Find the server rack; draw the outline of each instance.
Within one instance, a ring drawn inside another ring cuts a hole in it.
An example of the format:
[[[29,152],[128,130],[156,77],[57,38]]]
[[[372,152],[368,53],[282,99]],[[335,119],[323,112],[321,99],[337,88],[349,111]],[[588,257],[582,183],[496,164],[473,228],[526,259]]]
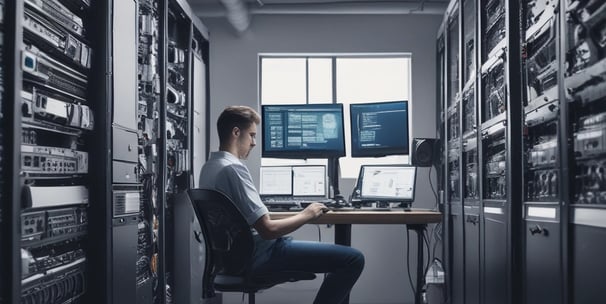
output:
[[[479,173],[478,122],[477,87],[476,83],[477,71],[477,30],[477,3],[473,0],[463,0],[460,7],[461,13],[461,57],[460,61],[462,78],[461,79],[462,92],[461,97],[461,121],[462,139],[461,172],[463,204],[464,230],[465,239],[464,252],[465,303],[480,303],[480,252],[480,200]]]
[[[3,195],[6,191],[5,186],[5,179],[4,175],[6,172],[5,165],[3,160],[6,159],[4,145],[4,139],[7,128],[4,122],[4,114],[6,111],[3,103],[6,97],[4,95],[4,82],[5,78],[4,73],[6,64],[3,56],[5,52],[4,31],[4,1],[0,1],[0,202],[3,202]],[[8,260],[7,252],[4,250],[0,250],[0,272],[5,273],[9,272],[7,260]],[[3,204],[0,204],[0,231],[6,231],[10,230],[6,226],[5,212]],[[0,279],[0,302],[4,302],[5,295],[7,288],[5,279]],[[9,245],[6,233],[0,232],[0,247],[5,249]]]
[[[19,48],[16,37],[20,37],[23,32],[17,17],[22,15],[22,8],[13,1],[2,1],[0,9],[2,16],[1,28],[2,40],[2,60],[0,77],[2,77],[2,101],[0,108],[2,115],[0,122],[2,137],[1,165],[2,169],[0,175],[3,181],[0,189],[3,199],[0,224],[0,256],[0,272],[7,274],[20,273],[20,239],[18,234],[19,228],[20,203],[19,183],[13,178],[18,174],[20,164],[11,161],[19,152],[19,146],[15,143],[20,141],[20,133],[13,131],[19,123],[20,108],[10,101],[15,100],[20,96],[21,75],[18,71],[20,63],[12,60],[5,60],[5,58],[16,58]],[[0,277],[0,297],[4,303],[16,303],[20,298],[20,279],[16,279],[17,274]]]
[[[138,132],[138,162],[139,181],[142,186],[140,207],[138,211],[137,279],[136,303],[196,303],[200,301],[201,293],[196,297],[196,291],[201,284],[201,277],[196,276],[202,268],[199,261],[204,260],[196,239],[193,210],[183,199],[184,191],[194,186],[194,162],[198,167],[207,159],[207,136],[208,79],[208,58],[209,54],[208,31],[184,1],[147,0],[139,3],[139,86],[137,112]],[[197,264],[200,269],[193,269]]]
[[[85,1],[26,1],[9,1],[6,8],[11,10],[11,17],[5,20],[8,27],[16,31],[10,38],[12,49],[8,53],[15,62],[10,69],[12,80],[9,97],[13,116],[10,129],[13,134],[6,146],[11,150],[9,157],[13,165],[7,180],[11,185],[13,195],[9,201],[12,242],[10,248],[14,266],[8,279],[11,286],[7,302],[41,301],[43,295],[54,294],[54,301],[83,301],[90,284],[88,265],[89,260],[88,219],[90,200],[91,178],[89,164],[93,161],[90,135],[94,132],[99,100],[95,97],[91,76],[96,68],[92,63],[99,50],[92,35],[95,25],[89,14],[96,7]]]
[[[183,202],[176,195],[173,211],[175,221],[172,233],[174,256],[172,268],[174,290],[173,297],[175,303],[200,303],[202,296],[201,286],[204,263],[205,249],[201,241],[201,229],[191,205]],[[197,187],[199,183],[199,174],[208,154],[208,140],[206,123],[208,122],[208,82],[208,49],[209,45],[202,28],[193,22],[189,30],[191,45],[189,51],[190,67],[188,73],[190,88],[191,112],[189,124],[190,132],[189,144],[193,153],[189,160],[189,187]],[[185,196],[181,192],[179,196]]]
[[[591,278],[592,273],[604,271],[603,263],[596,262],[606,251],[603,240],[606,235],[603,172],[605,149],[604,131],[606,90],[606,3],[590,0],[526,1],[488,0],[478,2],[478,57],[480,62],[477,79],[479,131],[478,151],[480,168],[480,284],[476,284],[469,274],[470,248],[475,232],[470,234],[471,225],[466,225],[464,231],[465,259],[458,260],[453,254],[451,263],[464,262],[467,270],[463,276],[466,286],[480,286],[480,303],[593,303],[604,297],[606,284]],[[462,121],[463,138],[461,176],[446,175],[445,189],[462,179],[465,187],[462,191],[465,216],[475,214],[465,203],[471,174],[465,171],[473,158],[466,154],[470,141],[466,141],[466,122]],[[446,237],[450,252],[455,252],[461,237],[451,230]],[[465,104],[467,84],[463,84],[461,112],[467,109]],[[472,289],[465,288],[465,301],[475,302],[471,295]],[[448,208],[446,218],[453,218],[453,210]],[[451,281],[458,269],[449,269]],[[457,295],[453,289],[451,295],[456,303]],[[463,25],[461,38],[467,33]],[[444,167],[450,167],[448,159]]]
[[[202,283],[201,271],[203,270],[203,250],[199,232],[200,228],[191,206],[181,199],[185,195],[184,191],[198,185],[194,183],[207,156],[207,130],[208,72],[208,31],[193,14],[189,6],[183,5],[185,1],[169,1],[167,19],[167,47],[166,58],[167,84],[165,145],[166,157],[166,185],[164,193],[167,204],[165,211],[166,243],[166,264],[167,284],[170,288],[172,300],[176,303],[200,303],[202,295],[199,287]]]
[[[446,164],[445,169],[446,179],[445,188],[446,207],[448,211],[447,228],[449,232],[448,255],[447,267],[450,271],[450,280],[449,289],[452,303],[464,303],[465,296],[464,279],[464,248],[465,244],[464,225],[464,217],[462,200],[461,167],[461,121],[460,68],[459,60],[460,48],[460,37],[459,1],[454,1],[449,4],[445,18],[445,73],[445,87],[446,97],[445,102],[446,116],[444,120],[446,140],[445,154]]]
[[[561,99],[567,101],[561,103],[566,114],[562,121],[565,126],[566,158],[567,165],[564,169],[567,177],[565,190],[562,194],[569,203],[567,213],[569,225],[567,232],[568,251],[563,251],[564,256],[568,255],[568,270],[569,276],[567,300],[571,303],[586,303],[593,302],[606,296],[604,280],[593,280],[591,274],[605,270],[604,264],[594,262],[606,253],[606,247],[603,241],[606,234],[605,184],[603,177],[605,156],[603,131],[606,112],[606,83],[604,79],[606,72],[606,4],[602,1],[579,1],[563,0],[561,4],[566,15],[566,19],[561,26],[564,44],[561,50],[564,58],[563,71],[564,75],[563,88],[560,92]]]
[[[522,142],[524,171],[523,172],[523,217],[524,221],[522,238],[523,272],[522,296],[525,303],[547,302],[552,303],[563,303],[564,293],[554,291],[563,290],[563,264],[561,235],[563,227],[561,187],[561,154],[559,149],[562,145],[559,94],[560,77],[557,72],[560,68],[560,34],[559,27],[560,19],[559,1],[540,2],[536,1],[524,1],[521,8],[521,14],[522,77],[522,99],[524,136]]]
[[[165,294],[158,288],[166,284],[159,284],[159,241],[157,237],[160,215],[162,207],[158,189],[162,185],[161,178],[163,170],[160,166],[160,156],[164,152],[158,151],[162,146],[160,129],[162,124],[160,118],[162,82],[162,61],[160,56],[163,52],[162,47],[165,35],[162,29],[164,8],[159,1],[140,1],[139,8],[138,89],[137,117],[138,127],[138,162],[137,169],[142,187],[138,218],[137,244],[136,303],[161,303]]]
[[[435,163],[437,164],[437,189],[445,189],[444,169],[445,157],[445,143],[446,137],[445,130],[445,104],[446,96],[445,71],[446,67],[445,58],[445,22],[443,21],[439,28],[437,37],[436,68],[437,78],[436,87],[438,88],[436,96],[436,120],[437,124],[436,128],[437,132],[437,150],[436,154],[438,158]],[[439,193],[439,204],[440,209],[445,209],[443,197],[444,193]]]
[[[452,303],[515,303],[519,300],[518,273],[513,269],[520,261],[520,240],[518,236],[521,211],[521,197],[516,190],[521,184],[520,177],[521,133],[522,127],[518,125],[521,109],[519,103],[520,85],[509,81],[519,79],[519,40],[517,24],[519,19],[517,3],[512,3],[501,0],[452,1],[445,15],[446,20],[453,20],[453,10],[458,10],[458,33],[447,31],[447,43],[458,43],[458,49],[447,47],[445,57],[450,67],[457,65],[458,77],[447,71],[446,82],[449,88],[456,87],[459,95],[449,94],[448,98],[456,100],[456,104],[448,108],[445,121],[446,129],[461,136],[449,138],[446,144],[445,188],[450,206],[446,217],[450,219],[447,245],[450,255],[450,295]]]
[[[194,91],[189,81],[182,93],[189,100],[181,106],[187,117],[183,139],[186,149],[179,160],[191,169],[191,109],[205,117],[196,117],[197,141],[203,143],[197,158],[205,160],[207,155],[208,57],[208,32],[184,1],[156,1],[154,33],[139,30],[140,17],[151,10],[149,1],[69,0],[19,0],[0,2],[0,165],[0,272],[0,302],[5,303],[134,303],[172,303],[166,284],[165,247],[165,211],[168,207],[164,194],[167,184],[166,169],[166,107],[170,100],[166,88],[169,78],[167,68],[166,26],[169,4],[184,21],[187,36],[181,41],[187,53],[196,55],[197,61],[189,60],[182,70],[185,75],[195,74],[196,84],[204,87]],[[137,60],[143,45],[137,41],[151,41],[148,50],[156,56],[151,79],[141,79],[146,62]],[[186,178],[179,191],[190,188],[192,169],[182,170]],[[153,93],[145,96],[145,84],[153,84]],[[202,100],[194,107],[190,98],[194,94]]]
[[[486,303],[519,303],[519,272],[515,268],[520,262],[520,249],[521,195],[519,190],[521,171],[520,161],[521,149],[520,139],[522,135],[519,119],[521,115],[520,92],[520,76],[519,23],[519,7],[517,1],[491,0],[479,2],[479,23],[479,57],[481,62],[480,75],[478,79],[481,142],[480,149],[482,217],[480,225],[481,235],[481,302]]]
[[[447,216],[449,207],[445,202],[444,192],[445,186],[445,165],[446,154],[445,150],[446,144],[445,113],[446,93],[445,72],[446,68],[445,49],[445,21],[443,21],[440,26],[437,37],[436,66],[436,72],[438,77],[436,79],[436,87],[438,88],[436,96],[436,141],[437,141],[435,154],[437,158],[434,163],[436,168],[437,175],[438,203],[439,210],[443,213],[442,234],[448,235],[450,231],[449,217]],[[450,269],[450,254],[447,246],[441,245],[444,269]],[[443,293],[444,300],[449,293],[449,285],[445,285]],[[446,272],[450,275],[450,270]]]

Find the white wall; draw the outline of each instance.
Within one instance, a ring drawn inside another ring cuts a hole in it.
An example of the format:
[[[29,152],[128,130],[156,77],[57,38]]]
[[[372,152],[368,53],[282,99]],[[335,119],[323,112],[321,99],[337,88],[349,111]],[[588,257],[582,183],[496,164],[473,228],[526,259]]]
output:
[[[408,52],[412,54],[412,137],[435,137],[436,60],[436,34],[443,16],[431,15],[254,15],[249,31],[238,36],[224,18],[208,18],[203,20],[210,30],[210,92],[211,152],[218,149],[215,121],[226,105],[247,105],[258,109],[258,54],[267,52],[332,53]],[[350,304],[372,303],[413,303],[413,298],[406,271],[406,230],[404,226],[394,225],[354,225],[352,229],[352,246],[362,250],[366,257],[366,267],[351,296]],[[319,282],[296,283],[275,287],[258,295],[258,303],[311,303]],[[416,199],[413,208],[432,208],[435,202],[428,181],[428,170],[423,168],[418,171]],[[251,153],[247,162],[253,178],[258,176],[260,163],[260,146]],[[295,238],[312,239],[317,240],[317,227],[309,225],[294,234]],[[410,245],[411,275],[415,279],[416,243],[413,238]],[[322,226],[322,241],[330,241],[333,237],[333,229]],[[341,184],[342,193],[351,193],[354,181],[345,179]],[[224,303],[240,303],[241,294],[224,295]],[[432,174],[435,186],[435,170]]]

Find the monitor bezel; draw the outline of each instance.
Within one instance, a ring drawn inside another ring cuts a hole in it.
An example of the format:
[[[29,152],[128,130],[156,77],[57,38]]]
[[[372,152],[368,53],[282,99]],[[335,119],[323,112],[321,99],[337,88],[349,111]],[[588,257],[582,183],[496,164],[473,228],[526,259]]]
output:
[[[332,103],[330,104],[280,104],[262,105],[261,110],[262,120],[265,120],[267,109],[273,107],[296,108],[303,110],[310,107],[322,108],[338,110],[341,115],[341,126],[340,137],[342,140],[340,149],[308,149],[283,149],[278,151],[272,150],[268,151],[267,144],[265,138],[265,125],[262,125],[262,157],[267,158],[305,159],[328,158],[334,158],[346,156],[345,139],[345,126],[343,104],[337,103]]]
[[[393,155],[409,155],[410,153],[411,134],[410,129],[410,109],[408,100],[401,100],[397,101],[386,101],[378,102],[356,103],[349,104],[350,124],[350,137],[351,157],[353,158],[368,157],[381,157]],[[357,132],[354,137],[355,126],[358,126],[356,121],[354,125],[355,118],[353,109],[356,107],[377,106],[395,104],[399,103],[405,104],[406,110],[406,115],[407,135],[405,147],[389,147],[367,148],[359,148],[355,141],[356,139],[360,140]]]
[[[374,164],[370,165],[361,165],[358,177],[355,188],[359,190],[359,199],[363,201],[375,201],[398,202],[414,202],[416,194],[416,177],[418,169],[416,166],[409,165],[405,164]],[[380,167],[395,167],[412,168],[414,169],[413,184],[412,194],[412,198],[408,199],[389,197],[391,196],[363,196],[362,191],[362,185],[364,173],[364,169],[373,167],[375,168]]]

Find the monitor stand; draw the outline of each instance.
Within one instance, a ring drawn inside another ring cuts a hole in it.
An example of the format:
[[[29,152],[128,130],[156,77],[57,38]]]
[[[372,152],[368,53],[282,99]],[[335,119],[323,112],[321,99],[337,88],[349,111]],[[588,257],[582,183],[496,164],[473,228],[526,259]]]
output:
[[[412,204],[409,202],[400,202],[399,207],[403,209],[403,211],[410,211],[412,210],[411,207]]]
[[[328,160],[328,174],[329,186],[332,190],[330,194],[332,195],[331,199],[338,201],[342,204],[350,204],[341,194],[339,188],[339,174],[340,170],[339,159],[338,157],[331,157],[326,160]]]

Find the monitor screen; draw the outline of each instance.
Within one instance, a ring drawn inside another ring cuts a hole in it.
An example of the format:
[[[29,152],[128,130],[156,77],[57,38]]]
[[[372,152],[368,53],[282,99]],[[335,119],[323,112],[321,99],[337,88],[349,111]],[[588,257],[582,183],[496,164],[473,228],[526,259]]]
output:
[[[360,104],[350,104],[351,132],[351,157],[377,157],[389,155],[405,154],[409,154],[409,142],[408,105],[407,101],[397,101],[393,102],[364,103]]]
[[[293,166],[293,196],[319,196],[326,197],[327,187],[326,180],[327,178],[325,166]]]
[[[345,155],[345,150],[343,120],[343,109],[342,104],[306,104],[302,105],[262,105],[263,128],[262,157],[307,159],[308,158],[317,158],[340,157]]]
[[[362,165],[358,182],[358,188],[360,191],[360,198],[363,200],[379,200],[399,202],[412,202],[414,198],[416,174],[416,167],[404,165]]]
[[[292,195],[292,166],[274,166],[272,167],[260,167],[260,195]]]

